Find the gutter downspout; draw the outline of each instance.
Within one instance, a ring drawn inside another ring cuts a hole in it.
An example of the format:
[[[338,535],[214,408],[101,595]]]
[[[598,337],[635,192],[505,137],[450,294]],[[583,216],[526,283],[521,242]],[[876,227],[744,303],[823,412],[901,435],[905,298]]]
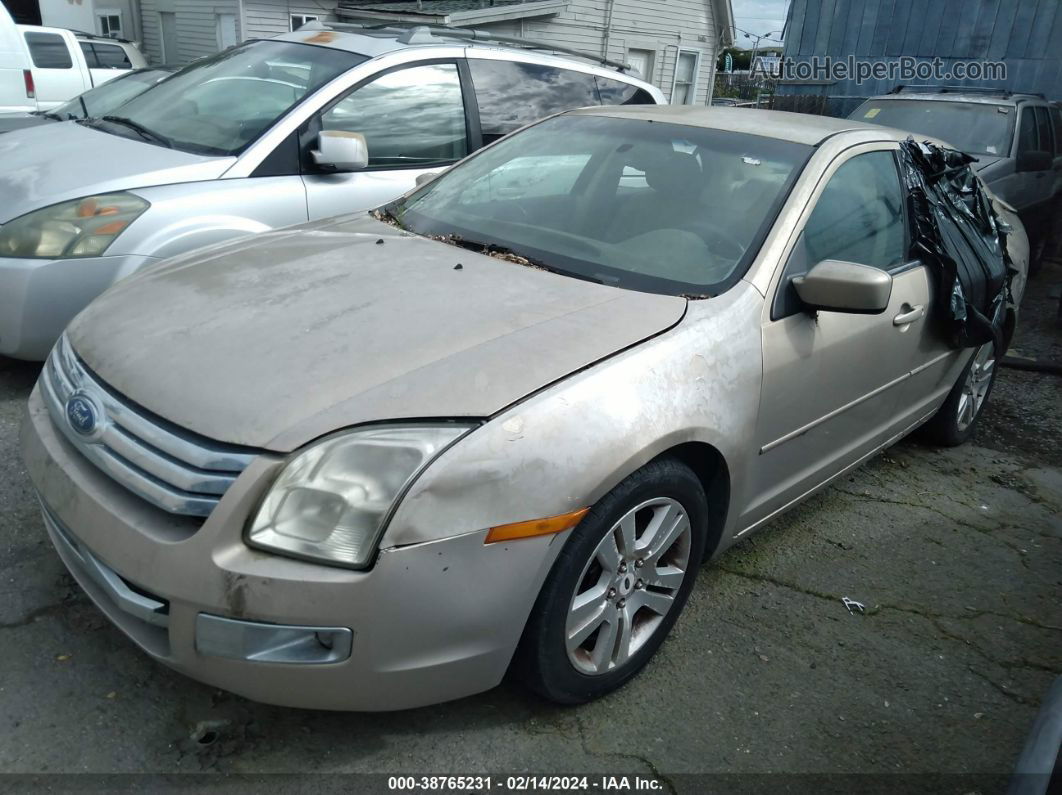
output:
[[[609,57],[609,47],[615,0],[609,0],[608,2],[602,48],[602,57],[608,59]],[[620,59],[621,62],[625,62],[625,59]]]

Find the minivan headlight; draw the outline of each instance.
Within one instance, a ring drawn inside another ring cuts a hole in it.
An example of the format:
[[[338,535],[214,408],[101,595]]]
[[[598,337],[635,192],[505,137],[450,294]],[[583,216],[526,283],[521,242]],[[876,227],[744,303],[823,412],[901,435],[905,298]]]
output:
[[[306,449],[288,462],[266,496],[245,536],[249,546],[329,564],[355,568],[365,567],[371,561],[388,517],[406,487],[433,459],[472,428],[471,424],[392,425],[369,427],[331,437]]]
[[[133,194],[124,192],[92,196],[45,207],[17,218],[0,227],[0,257],[60,259],[89,257],[102,255],[119,234],[123,231],[150,206],[149,202]]]

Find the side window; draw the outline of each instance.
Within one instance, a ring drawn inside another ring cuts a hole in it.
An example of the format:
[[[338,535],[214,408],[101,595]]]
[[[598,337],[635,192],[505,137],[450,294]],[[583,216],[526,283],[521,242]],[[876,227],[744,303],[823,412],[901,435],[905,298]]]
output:
[[[569,70],[517,62],[470,58],[468,62],[479,107],[484,145],[522,126],[562,110],[600,104],[598,89],[593,75]]]
[[[1062,108],[1053,105],[1050,111],[1053,122],[1055,141],[1055,152],[1056,156],[1062,156]]]
[[[773,317],[784,317],[798,310],[800,305],[791,282],[793,277],[801,275],[820,262],[829,259],[846,261],[886,269],[902,265],[907,259],[907,235],[904,214],[904,194],[893,153],[888,150],[857,155],[839,167],[821,193],[788,261],[774,306]]]
[[[91,44],[86,42],[79,42],[81,50],[86,61],[87,67],[91,69],[96,68],[100,68],[100,64],[96,55],[96,53]]]
[[[647,91],[621,81],[599,77],[595,77],[601,105],[656,104],[653,98]]]
[[[321,116],[321,127],[325,130],[338,130],[361,133],[367,140],[370,167],[421,167],[452,162],[468,154],[465,111],[458,69],[454,63],[416,65],[387,73],[356,89]]]
[[[62,36],[57,34],[37,32],[27,32],[24,34],[34,65],[39,68],[68,69],[73,68],[72,57]]]
[[[93,45],[99,63],[102,68],[123,69],[132,69],[132,65],[125,50],[121,46],[97,43]]]
[[[1018,135],[1018,153],[1038,150],[1037,129],[1035,115],[1032,107],[1025,106],[1021,111]]]
[[[1039,149],[1051,153],[1054,151],[1054,146],[1052,126],[1050,116],[1047,107],[1036,107],[1035,110],[1039,140]]]

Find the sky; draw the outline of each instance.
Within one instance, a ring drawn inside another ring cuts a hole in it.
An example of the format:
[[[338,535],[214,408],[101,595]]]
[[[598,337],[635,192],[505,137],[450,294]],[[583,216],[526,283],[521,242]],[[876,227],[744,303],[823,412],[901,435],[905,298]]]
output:
[[[775,32],[771,39],[781,39],[776,31],[781,31],[785,22],[785,16],[789,0],[731,0],[735,19],[735,26],[740,29],[736,34],[736,45],[745,48],[751,48],[756,40],[744,38],[743,30],[758,35]],[[763,39],[760,46],[777,46],[779,42]]]

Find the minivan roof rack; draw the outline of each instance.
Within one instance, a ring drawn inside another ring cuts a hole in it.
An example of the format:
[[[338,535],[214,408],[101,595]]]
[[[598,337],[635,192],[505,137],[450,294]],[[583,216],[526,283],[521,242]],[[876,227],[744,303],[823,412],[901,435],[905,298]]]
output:
[[[339,31],[361,32],[370,35],[395,35],[399,42],[405,44],[428,44],[441,39],[453,39],[504,44],[524,49],[554,52],[584,59],[625,72],[631,70],[630,64],[611,60],[575,49],[540,41],[489,32],[484,30],[432,24],[416,24],[404,25],[400,23],[366,24],[347,22],[329,22],[311,21],[302,26],[299,30],[329,29]]]
[[[1045,98],[1042,93],[1024,92],[1018,92],[1007,89],[987,87],[966,86],[926,85],[900,84],[887,93],[893,94],[908,93],[972,93],[1003,97],[1022,96],[1031,96],[1041,98]]]

